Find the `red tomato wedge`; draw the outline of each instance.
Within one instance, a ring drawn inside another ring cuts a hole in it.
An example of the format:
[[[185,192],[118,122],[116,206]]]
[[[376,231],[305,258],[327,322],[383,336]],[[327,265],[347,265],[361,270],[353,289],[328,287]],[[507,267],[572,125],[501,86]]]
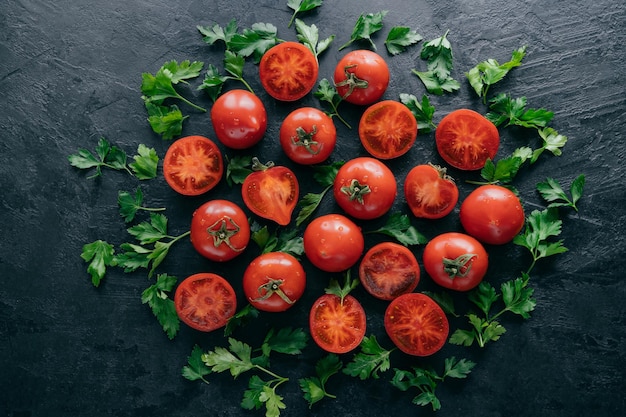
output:
[[[364,288],[375,297],[384,300],[391,300],[403,294],[412,292],[418,285],[420,278],[420,267],[414,254],[405,246],[392,242],[383,242],[374,246],[364,255],[359,267],[359,278]]]
[[[183,195],[192,196],[200,195],[214,188],[222,178],[224,166],[221,152],[214,142],[204,136],[188,136],[179,139],[172,143],[168,149],[163,160],[163,172],[165,180],[173,190]]]
[[[256,158],[253,158],[253,172],[247,176],[242,185],[242,197],[245,204],[253,213],[261,217],[274,221],[280,225],[284,226],[290,223],[292,214],[298,201],[299,193],[299,185],[295,174],[287,167],[270,164],[265,165],[260,163]]]
[[[427,164],[423,164],[414,167],[410,170],[405,179],[404,186],[404,193],[406,201],[413,215],[419,218],[438,219],[448,215],[454,208],[458,202],[459,194],[458,188],[454,181],[446,173],[445,168]]]
[[[368,153],[379,159],[390,159],[398,157],[407,153],[415,141],[418,133],[417,122],[411,111],[402,103],[392,100],[386,100],[374,104],[367,108],[360,119],[358,131],[361,142]]]
[[[309,321],[311,336],[317,345],[328,352],[341,354],[346,353],[354,349],[361,343],[366,331],[366,316],[363,308],[356,298],[350,295],[345,296],[342,303],[341,297],[333,294],[325,294],[316,300],[311,309]]]
[[[458,109],[445,116],[440,122],[435,131],[436,146],[441,157],[450,165],[461,170],[477,170],[483,168],[488,158],[493,159],[498,151],[500,140],[498,129],[493,123],[477,112],[467,109]]]
[[[301,43],[295,42],[282,42],[269,49],[262,57],[259,64],[259,75],[261,83],[269,95],[278,100],[285,101],[294,101],[303,97],[311,91],[317,82],[319,67],[317,59],[311,50]]]
[[[449,322],[441,307],[430,297],[421,293],[409,293],[400,296],[391,301],[385,312],[384,319],[384,326],[387,333],[395,345],[406,354],[417,356],[429,356],[440,350],[446,343],[449,331]]]
[[[236,294],[229,282],[219,275],[211,273],[199,273],[190,276],[181,282],[177,287],[174,298],[175,309],[182,322],[199,331],[209,332],[225,326],[228,320],[235,314],[237,305]]]

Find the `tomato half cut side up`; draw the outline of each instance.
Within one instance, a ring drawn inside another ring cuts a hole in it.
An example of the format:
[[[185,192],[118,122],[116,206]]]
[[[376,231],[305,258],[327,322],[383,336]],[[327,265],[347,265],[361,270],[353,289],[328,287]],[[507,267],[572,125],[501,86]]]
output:
[[[462,170],[477,170],[483,168],[487,159],[494,159],[499,147],[500,139],[497,127],[490,121],[480,114],[470,109],[458,109],[445,116],[440,122],[435,131],[436,146],[439,154],[449,165]]]
[[[263,56],[259,63],[259,75],[261,83],[269,95],[278,100],[285,101],[294,101],[303,97],[311,91],[317,82],[319,67],[316,57],[307,47],[298,42],[282,42],[269,49]]]
[[[412,292],[418,285],[420,278],[420,267],[414,254],[405,246],[392,242],[382,242],[372,247],[364,256],[359,267],[359,278],[366,291],[376,298],[384,300],[391,300],[403,294]]]
[[[179,317],[186,325],[199,331],[208,332],[218,329],[226,325],[228,320],[235,314],[237,306],[236,294],[229,282],[219,275],[211,273],[199,273],[190,276],[181,282],[177,287],[174,298],[175,309]]]
[[[402,103],[392,100],[386,100],[374,104],[367,108],[360,119],[358,131],[361,142],[368,153],[379,159],[390,159],[398,157],[407,153],[416,140],[418,131],[417,122],[411,111]]]
[[[359,346],[366,332],[366,316],[363,308],[357,299],[350,295],[345,296],[342,303],[341,297],[333,294],[325,294],[316,300],[311,309],[309,321],[311,335],[316,344],[327,352],[340,354],[349,352]]]
[[[165,180],[172,189],[180,194],[188,196],[195,196],[203,194],[215,187],[222,178],[224,167],[221,151],[213,141],[203,136],[188,136],[179,139],[172,143],[168,149],[163,160],[163,172]]]
[[[385,312],[384,319],[384,327],[391,340],[404,353],[415,356],[429,356],[440,350],[446,342],[449,332],[449,322],[441,307],[430,297],[421,293],[408,293],[400,296],[391,301]]]

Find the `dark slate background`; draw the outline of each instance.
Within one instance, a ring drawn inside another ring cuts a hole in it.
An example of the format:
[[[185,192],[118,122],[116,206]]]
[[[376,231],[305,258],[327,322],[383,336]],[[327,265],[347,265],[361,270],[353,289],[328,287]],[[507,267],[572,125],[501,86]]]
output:
[[[174,341],[169,341],[139,295],[151,283],[143,271],[128,275],[113,268],[98,289],[93,287],[80,256],[82,245],[100,238],[116,245],[129,239],[116,205],[117,190],[134,190],[140,182],[124,173],[109,171],[96,180],[70,166],[66,157],[81,148],[93,149],[101,135],[133,156],[140,142],[156,149],[161,158],[169,145],[151,132],[140,96],[141,72],[155,72],[165,61],[191,59],[222,66],[223,49],[204,45],[195,25],[225,24],[235,16],[241,29],[259,21],[275,24],[282,39],[295,40],[295,29],[286,27],[291,13],[285,2],[256,1],[3,0],[0,4],[0,352],[0,416],[261,416],[238,407],[248,376],[233,381],[228,375],[211,375],[210,385],[184,380],[179,373],[195,343],[206,349],[226,345],[221,333],[202,334],[183,327]],[[424,94],[423,86],[409,70],[426,68],[419,56],[421,44],[398,56],[389,57],[382,43],[391,26],[408,25],[430,41],[448,31],[454,54],[453,77],[462,83],[461,91],[440,97],[430,96],[437,122],[455,108],[466,107],[485,113],[486,108],[471,90],[462,73],[488,57],[504,63],[516,47],[529,46],[524,63],[490,91],[528,97],[528,106],[554,110],[553,128],[570,138],[561,157],[546,156],[521,172],[515,182],[527,211],[544,207],[534,185],[552,176],[566,186],[581,172],[588,178],[579,213],[562,209],[564,242],[570,252],[541,261],[530,278],[538,306],[528,321],[504,315],[505,336],[483,349],[448,346],[429,360],[393,354],[391,366],[442,366],[444,358],[453,355],[473,360],[478,364],[467,380],[445,382],[437,392],[443,404],[438,416],[614,416],[626,414],[624,366],[626,329],[625,286],[621,259],[626,255],[624,171],[626,4],[609,0],[576,0],[564,4],[547,0],[501,1],[341,1],[327,1],[319,10],[300,16],[307,24],[316,23],[322,37],[337,35],[334,46],[321,57],[320,77],[330,77],[359,14],[389,10],[383,30],[374,37],[379,52],[389,59],[393,77],[385,98],[396,99],[400,93]],[[279,389],[288,407],[282,415],[348,416],[433,415],[431,410],[410,404],[415,392],[403,393],[388,384],[392,372],[383,373],[380,380],[363,382],[339,374],[327,384],[338,400],[326,400],[309,410],[295,381],[313,374],[314,362],[324,354],[311,344],[299,358],[273,359],[273,368],[292,379]],[[267,106],[270,121],[265,139],[248,153],[288,165],[301,175],[303,193],[320,191],[305,168],[294,167],[281,153],[276,137],[283,116],[300,105],[321,106],[311,94],[295,104],[277,103],[266,95],[256,77],[256,67],[248,61],[244,75]],[[148,206],[166,206],[172,235],[188,230],[191,212],[206,199],[220,196],[241,202],[239,190],[222,183],[207,196],[186,199],[174,194],[160,178],[141,183]],[[187,241],[174,247],[160,270],[182,278],[198,271],[221,272],[239,289],[241,272],[259,250],[253,244],[238,261],[218,266],[200,258]],[[270,327],[305,326],[309,307],[329,280],[303,259],[310,283],[304,298],[288,314],[264,315],[250,328],[238,331],[234,336],[255,344]],[[489,249],[491,261],[488,279],[495,285],[517,276],[531,262],[523,249],[508,245]],[[389,163],[401,184],[408,169],[418,163],[439,162],[431,134],[421,135],[410,153]],[[381,325],[385,304],[371,299],[361,288],[354,291],[368,312],[369,334],[375,334],[384,346],[391,347]],[[332,162],[364,154],[355,132],[337,124],[340,139]],[[523,144],[538,145],[535,133],[509,127],[502,130],[501,157]],[[413,224],[428,237],[459,228],[458,209],[447,218],[433,223],[414,219]],[[214,136],[208,115],[180,106],[189,116],[183,133]],[[478,175],[451,170],[461,189],[461,199],[474,187],[464,181]],[[198,79],[184,95],[210,108],[210,99],[196,89]],[[343,104],[341,111],[355,127],[362,109]],[[328,198],[319,213],[340,210]],[[436,289],[424,273],[419,290]],[[460,314],[468,310],[463,296],[456,296]],[[400,195],[393,210],[407,212]],[[452,327],[465,326],[463,317],[451,320]],[[383,221],[361,224],[369,231]],[[369,247],[380,237],[368,236]]]

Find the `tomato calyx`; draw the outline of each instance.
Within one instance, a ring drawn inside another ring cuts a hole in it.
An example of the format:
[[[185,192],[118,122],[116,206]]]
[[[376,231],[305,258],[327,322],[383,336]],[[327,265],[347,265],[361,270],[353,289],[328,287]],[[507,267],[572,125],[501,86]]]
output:
[[[341,192],[349,196],[349,200],[352,201],[356,200],[360,203],[364,205],[363,196],[371,192],[369,185],[365,184],[360,184],[357,179],[353,179],[350,181],[350,185],[341,187]]]
[[[258,298],[251,300],[255,302],[263,301],[268,299],[274,294],[278,295],[283,301],[290,305],[296,301],[291,300],[283,291],[281,287],[284,282],[284,279],[276,279],[266,276],[267,282],[258,287],[258,293],[261,294]]]
[[[313,124],[311,132],[307,132],[304,128],[300,127],[296,127],[296,135],[291,137],[291,141],[293,145],[297,146],[301,146],[305,148],[311,155],[317,155],[320,151],[319,142],[315,141],[313,137],[317,132],[317,127]]]
[[[348,87],[347,91],[342,97],[344,100],[353,93],[355,89],[367,89],[370,83],[366,80],[358,78],[355,73],[348,71],[349,69],[356,68],[358,64],[353,64],[344,67],[345,80],[335,83],[335,87]]]
[[[471,261],[474,257],[479,256],[476,254],[468,253],[459,256],[454,259],[444,258],[442,259],[444,270],[449,276],[452,279],[459,277],[464,277],[470,272],[472,264]]]
[[[264,164],[260,162],[260,161],[257,157],[253,157],[252,160],[251,170],[255,172],[264,171],[275,166],[275,164],[273,161],[269,161]]]
[[[231,243],[230,238],[236,235],[242,229],[230,216],[224,216],[207,228],[207,233],[213,237],[213,242],[215,247],[218,247],[222,244],[224,244],[234,251],[239,252],[243,251],[246,247],[238,248]]]

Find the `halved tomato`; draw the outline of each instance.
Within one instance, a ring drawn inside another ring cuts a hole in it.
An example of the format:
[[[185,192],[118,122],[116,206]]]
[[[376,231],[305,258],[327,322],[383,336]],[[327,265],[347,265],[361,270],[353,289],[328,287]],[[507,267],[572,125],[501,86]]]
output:
[[[405,179],[404,186],[404,193],[406,201],[413,215],[419,218],[438,219],[448,215],[454,208],[458,202],[459,194],[458,188],[453,179],[446,174],[445,168],[428,164],[424,164],[416,166],[410,170]]]
[[[209,332],[225,326],[229,319],[235,314],[237,305],[236,295],[234,290],[228,281],[219,275],[212,273],[199,273],[190,276],[181,282],[177,287],[174,298],[175,309],[182,322],[199,331]]]
[[[316,344],[328,352],[341,354],[349,352],[358,346],[362,341],[366,331],[366,313],[357,299],[350,295],[346,295],[343,299],[335,294],[324,294],[316,300],[311,309],[309,320],[311,335]]]
[[[319,67],[316,57],[310,49],[298,42],[282,42],[269,49],[262,57],[259,64],[259,75],[261,83],[269,95],[278,100],[285,101],[294,101],[303,97],[311,91],[317,82]]]
[[[387,333],[396,346],[405,353],[416,356],[429,356],[440,350],[446,343],[449,332],[449,322],[441,307],[430,297],[421,293],[409,293],[400,296],[391,301],[385,312],[384,319],[384,326]]]
[[[364,288],[375,297],[384,300],[391,300],[403,294],[412,292],[418,285],[420,278],[420,267],[414,254],[405,246],[392,242],[382,242],[374,246],[364,255],[359,267],[359,278]]]
[[[297,202],[299,195],[299,185],[296,176],[289,168],[282,166],[277,166],[272,163],[265,164],[261,164],[257,158],[253,158],[253,172],[247,176],[242,185],[242,197],[245,204],[253,213],[261,217],[274,221],[280,225],[284,226],[290,223],[292,214]]]
[[[361,117],[358,130],[360,139],[367,152],[378,159],[390,159],[398,157],[408,152],[415,141],[417,136],[417,121],[411,111],[402,103],[392,100],[386,100],[374,104],[367,108]]]
[[[172,189],[181,194],[189,196],[196,196],[204,193],[215,187],[222,178],[224,166],[221,152],[214,142],[204,136],[188,136],[179,139],[172,143],[168,149],[163,160],[163,173],[166,181]]]
[[[435,131],[436,146],[441,157],[450,165],[462,170],[477,170],[483,168],[488,158],[493,159],[498,151],[500,140],[498,129],[493,123],[480,114],[470,109],[458,109],[445,116],[440,122]]]

